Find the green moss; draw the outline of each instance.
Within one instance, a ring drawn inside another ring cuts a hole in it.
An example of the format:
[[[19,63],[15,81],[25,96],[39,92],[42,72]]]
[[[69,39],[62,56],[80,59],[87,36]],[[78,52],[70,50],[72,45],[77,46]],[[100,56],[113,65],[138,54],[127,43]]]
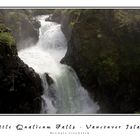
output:
[[[70,22],[70,26],[73,27],[75,23],[76,22],[71,21],[73,22]]]
[[[15,40],[11,34],[7,32],[2,32],[4,33],[0,33],[0,46],[3,45],[5,45],[11,48],[11,47],[15,45]]]

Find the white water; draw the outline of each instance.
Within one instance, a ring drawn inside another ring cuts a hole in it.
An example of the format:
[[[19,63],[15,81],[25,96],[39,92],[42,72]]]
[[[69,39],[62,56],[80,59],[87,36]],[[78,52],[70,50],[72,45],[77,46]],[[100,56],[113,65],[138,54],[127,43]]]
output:
[[[82,114],[89,113],[96,113],[99,108],[99,106],[91,100],[89,96],[88,97],[88,92],[82,87],[78,78],[76,74],[73,69],[68,66],[61,64],[60,65],[60,61],[64,56],[66,52],[67,48],[67,43],[64,35],[61,30],[61,26],[58,24],[53,22],[45,21],[46,16],[41,16],[38,18],[41,23],[39,42],[34,46],[25,49],[18,52],[19,57],[27,64],[35,70],[40,76],[42,80],[42,84],[44,89],[44,93],[42,97],[43,101],[42,102],[42,108],[41,113],[49,113],[54,114],[58,113],[63,114],[74,114],[78,113]],[[46,78],[46,74],[44,73],[48,73],[51,78],[52,78],[54,82],[50,85],[48,85]]]

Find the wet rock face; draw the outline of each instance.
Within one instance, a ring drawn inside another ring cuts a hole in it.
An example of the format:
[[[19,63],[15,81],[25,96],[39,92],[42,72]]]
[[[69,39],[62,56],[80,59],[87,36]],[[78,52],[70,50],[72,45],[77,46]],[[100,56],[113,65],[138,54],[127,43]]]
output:
[[[73,67],[77,73],[83,86],[87,88],[90,92],[93,97],[99,102],[101,108],[101,112],[110,113],[130,113],[139,112],[140,100],[139,92],[140,90],[140,71],[139,73],[140,65],[140,55],[139,47],[140,41],[138,38],[140,34],[139,18],[137,18],[140,12],[139,10],[81,10],[77,10],[75,20],[69,21],[68,28],[71,24],[72,29],[71,36],[68,40],[68,50],[65,56],[61,62],[69,65]],[[65,35],[67,31],[65,27]],[[69,12],[67,10],[67,15]]]
[[[24,19],[21,21],[20,20],[21,24],[20,27],[19,32],[17,32],[13,31],[13,35],[14,34],[17,41],[17,45],[18,47],[17,49],[19,50],[23,48],[28,47],[35,44],[36,43],[37,43],[39,35],[39,31],[40,23],[36,21],[35,20],[31,22],[31,21]]]
[[[45,72],[46,79],[49,86],[54,83],[54,80],[46,73]]]
[[[73,19],[73,13],[65,11],[66,10],[62,11],[64,10],[55,10],[54,9],[53,14],[51,14],[49,18],[48,18],[45,20],[56,22],[60,24],[61,24],[61,28],[63,32],[64,33],[66,38],[67,38],[67,41],[69,41],[71,37],[72,29],[72,28],[71,24],[70,24]]]
[[[34,70],[30,68],[25,64],[23,62],[17,55],[16,47],[15,45],[9,46],[3,42],[4,43],[0,43],[0,113],[39,113],[41,109],[41,99],[42,91],[41,80],[38,74],[36,74]]]
[[[61,10],[59,10],[51,12],[54,14],[50,14],[49,17],[46,18],[45,21],[50,21],[54,22],[61,23],[63,16],[61,12]]]
[[[23,48],[28,47],[37,43],[39,35],[39,30],[40,24],[33,16],[28,10],[0,10],[0,18],[2,23],[6,24],[11,30],[16,40],[16,46],[18,50],[22,49]]]

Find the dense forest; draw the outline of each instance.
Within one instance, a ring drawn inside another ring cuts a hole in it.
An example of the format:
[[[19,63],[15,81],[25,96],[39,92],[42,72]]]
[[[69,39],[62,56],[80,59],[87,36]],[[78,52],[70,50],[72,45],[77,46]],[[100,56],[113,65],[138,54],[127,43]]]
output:
[[[41,15],[50,15],[46,20],[51,22],[55,22],[61,25],[61,29],[66,38],[68,46],[67,51],[61,62],[61,63],[72,67],[77,74],[83,87],[86,88],[89,94],[90,98],[96,101],[100,107],[98,113],[139,113],[140,109],[140,38],[139,40],[140,32],[140,10],[118,9],[111,10],[103,9],[36,9],[21,9],[15,10],[1,9],[0,12],[0,92],[0,113],[40,113],[42,102],[41,97],[43,93],[43,88],[39,74],[35,72],[35,70],[23,62],[18,55],[18,51],[29,47],[38,42],[39,38],[39,34],[40,22],[34,17]],[[52,79],[48,75],[47,79],[49,84]]]

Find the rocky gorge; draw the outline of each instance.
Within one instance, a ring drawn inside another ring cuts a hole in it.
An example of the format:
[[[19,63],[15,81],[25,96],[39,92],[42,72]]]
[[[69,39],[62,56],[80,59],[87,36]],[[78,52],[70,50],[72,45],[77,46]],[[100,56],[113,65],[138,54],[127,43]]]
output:
[[[99,104],[100,108],[99,113],[139,113],[140,109],[140,42],[139,38],[140,32],[140,10],[118,9],[56,9],[46,10],[21,10],[18,14],[14,14],[19,10],[1,10],[0,13],[0,89],[1,93],[0,104],[3,108],[0,108],[0,113],[40,113],[41,107],[41,98],[43,89],[40,77],[35,71],[21,60],[17,55],[17,51],[30,46],[38,41],[39,37],[39,31],[40,23],[33,17],[43,14],[51,14],[46,20],[51,22],[52,21],[61,24],[61,29],[65,36],[66,37],[68,46],[67,51],[64,57],[61,61],[61,63],[72,67],[75,71],[83,87],[87,89],[89,94],[90,98],[94,100]],[[51,85],[53,81],[46,72],[48,84]],[[17,42],[17,45],[14,43]]]
[[[62,16],[59,18],[65,17],[62,22],[62,29],[66,35],[68,42],[68,50],[65,56],[61,62],[69,65],[73,67],[76,71],[82,83],[90,92],[91,97],[94,97],[98,102],[100,106],[100,111],[106,113],[134,113],[139,112],[140,100],[140,75],[139,71],[140,67],[140,50],[139,52],[140,44],[139,36],[140,34],[140,30],[139,25],[140,21],[139,14],[140,10],[67,10],[64,12],[62,12]]]

